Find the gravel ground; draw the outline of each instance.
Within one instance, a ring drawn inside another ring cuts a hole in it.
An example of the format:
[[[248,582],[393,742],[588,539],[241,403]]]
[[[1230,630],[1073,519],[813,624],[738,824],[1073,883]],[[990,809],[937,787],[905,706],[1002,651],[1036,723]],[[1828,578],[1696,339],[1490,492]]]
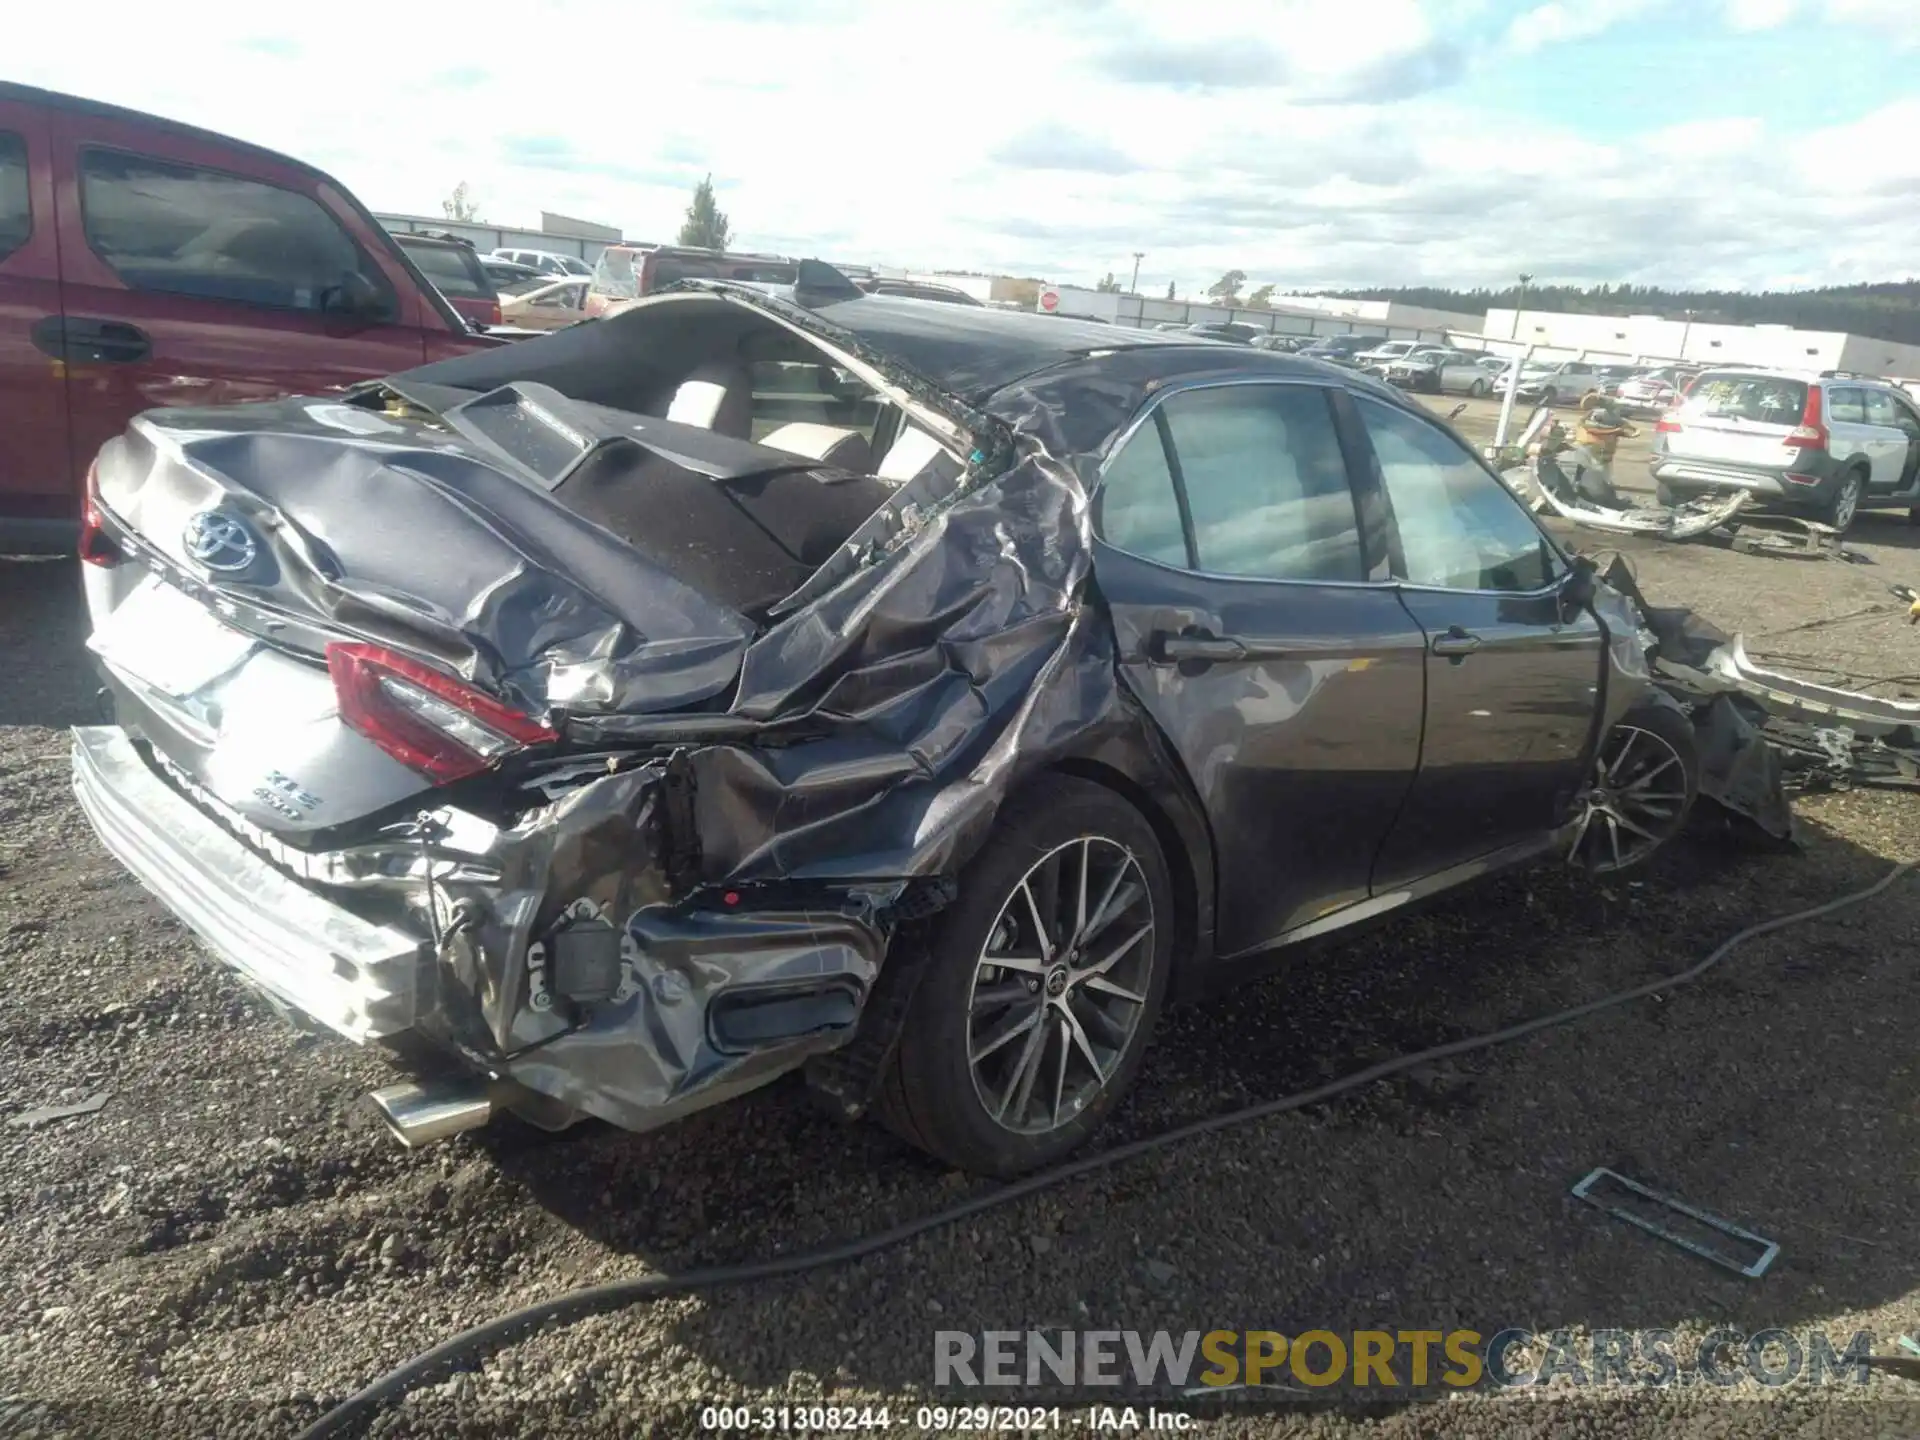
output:
[[[385,1414],[374,1433],[436,1436],[692,1434],[704,1403],[814,1399],[911,1407],[928,1399],[935,1329],[1078,1329],[1671,1328],[1688,1342],[1712,1327],[1806,1329],[1920,1335],[1920,1089],[1912,1044],[1920,878],[1864,907],[1750,943],[1697,986],[1282,1117],[1139,1159],[834,1272],[640,1307],[527,1340]],[[795,1083],[647,1137],[587,1126],[555,1141],[506,1124],[412,1155],[383,1136],[358,1097],[392,1077],[380,1053],[292,1030],[239,985],[102,853],[69,797],[62,727],[90,717],[72,572],[62,564],[0,561],[0,1118],[105,1092],[99,1111],[35,1128],[0,1127],[0,1395],[72,1435],[287,1435],[346,1392],[456,1329],[581,1283],[794,1251],[941,1208],[974,1188],[879,1132],[822,1119]],[[1793,856],[1690,835],[1639,881],[1597,886],[1552,869],[1503,878],[1219,1002],[1174,1011],[1110,1139],[1134,1137],[1683,968],[1739,927],[1865,885],[1920,851],[1920,810],[1909,796],[1864,792],[1803,799],[1807,849]],[[1891,1435],[1920,1433],[1920,1384],[1878,1374],[1864,1392],[1683,1386],[1620,1397],[1406,1399],[1366,1413],[1320,1409],[1205,1422],[1209,1434]],[[1904,519],[1862,522],[1866,566],[1757,559],[1701,547],[1632,549],[1643,586],[1821,665],[1873,676],[1920,667],[1920,644],[1884,587],[1920,574]],[[1780,1259],[1757,1283],[1714,1268],[1571,1201],[1568,1186],[1605,1164],[1780,1240]]]

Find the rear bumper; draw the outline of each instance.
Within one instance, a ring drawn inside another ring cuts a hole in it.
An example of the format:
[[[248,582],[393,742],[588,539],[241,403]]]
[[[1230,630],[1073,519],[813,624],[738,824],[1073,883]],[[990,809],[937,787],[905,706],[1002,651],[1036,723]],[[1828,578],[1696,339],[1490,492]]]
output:
[[[1811,456],[1791,473],[1806,479],[1789,480],[1787,467],[1759,466],[1677,457],[1659,451],[1651,457],[1650,469],[1654,478],[1677,492],[1690,493],[1737,489],[1789,505],[1814,505],[1831,497],[1841,481],[1825,456]]]
[[[760,906],[663,894],[654,855],[656,770],[625,770],[585,785],[475,849],[446,836],[316,854],[286,851],[284,864],[331,877],[325,885],[299,880],[153,771],[124,728],[103,725],[73,731],[73,779],[80,804],[106,848],[229,966],[271,999],[359,1043],[412,1031],[475,1071],[632,1130],[646,1130],[757,1087],[852,1038],[886,952],[891,926],[884,909],[909,889],[905,881],[769,896]],[[419,922],[408,927],[368,918],[390,913]]]
[[[260,990],[357,1043],[389,1036],[413,1026],[425,952],[422,942],[395,929],[363,920],[277,870],[153,774],[123,729],[101,726],[73,730],[73,775],[78,801],[106,848],[221,958]]]

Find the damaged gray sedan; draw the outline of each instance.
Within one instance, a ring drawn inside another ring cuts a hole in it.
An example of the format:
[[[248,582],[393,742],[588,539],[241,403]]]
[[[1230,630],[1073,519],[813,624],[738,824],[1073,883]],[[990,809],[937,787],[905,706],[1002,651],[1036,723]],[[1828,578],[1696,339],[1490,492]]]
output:
[[[1306,359],[1156,333],[869,295],[812,261],[790,288],[692,283],[606,319],[320,398],[142,415],[96,462],[83,541],[92,640],[118,722],[75,732],[76,790],[102,841],[227,962],[275,1000],[358,1042],[415,1034],[444,1062],[380,1097],[397,1133],[416,1144],[510,1110],[550,1128],[590,1115],[641,1131],[798,1069],[851,1116],[872,1106],[901,1135],[959,1167],[1005,1176],[1050,1162],[1087,1137],[1132,1080],[1169,987],[1200,988],[1503,866],[1557,852],[1599,871],[1638,863],[1682,826],[1697,789],[1694,733],[1685,710],[1652,686],[1633,610],[1564,555],[1467,445],[1383,384]]]

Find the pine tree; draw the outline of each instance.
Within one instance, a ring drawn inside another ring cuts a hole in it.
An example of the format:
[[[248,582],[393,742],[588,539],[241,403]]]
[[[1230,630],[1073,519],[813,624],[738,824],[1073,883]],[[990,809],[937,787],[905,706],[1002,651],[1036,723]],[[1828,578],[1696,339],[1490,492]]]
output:
[[[727,249],[731,234],[728,217],[718,209],[710,174],[696,187],[677,240],[677,244],[719,250]]]

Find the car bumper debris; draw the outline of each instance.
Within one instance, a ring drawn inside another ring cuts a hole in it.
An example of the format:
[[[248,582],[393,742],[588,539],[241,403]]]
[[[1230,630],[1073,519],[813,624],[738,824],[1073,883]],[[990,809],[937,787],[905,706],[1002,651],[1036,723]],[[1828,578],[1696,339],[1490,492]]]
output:
[[[1538,511],[1549,512],[1585,528],[1618,534],[1644,534],[1671,541],[1696,539],[1728,526],[1742,511],[1751,497],[1744,491],[1704,497],[1673,506],[1628,507],[1619,504],[1606,468],[1576,449],[1535,457],[1530,498]]]
[[[1650,662],[1658,685],[1693,708],[1701,743],[1702,793],[1752,820],[1778,839],[1791,835],[1791,816],[1784,797],[1788,791],[1844,789],[1859,786],[1920,790],[1920,701],[1899,700],[1826,685],[1763,667],[1749,655],[1743,636],[1727,634],[1688,609],[1652,607],[1640,594],[1623,562],[1617,559],[1603,578],[1633,601],[1648,625]]]

